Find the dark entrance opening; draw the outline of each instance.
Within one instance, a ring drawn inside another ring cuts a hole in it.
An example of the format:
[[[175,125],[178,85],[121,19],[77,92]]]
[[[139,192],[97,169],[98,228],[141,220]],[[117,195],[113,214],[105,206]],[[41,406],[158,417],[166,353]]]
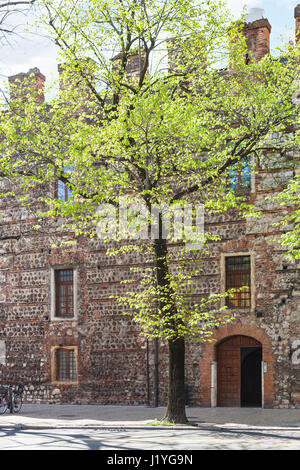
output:
[[[261,374],[262,352],[262,347],[245,347],[240,349],[241,359],[241,406],[246,407],[260,407],[262,403],[262,391]]]

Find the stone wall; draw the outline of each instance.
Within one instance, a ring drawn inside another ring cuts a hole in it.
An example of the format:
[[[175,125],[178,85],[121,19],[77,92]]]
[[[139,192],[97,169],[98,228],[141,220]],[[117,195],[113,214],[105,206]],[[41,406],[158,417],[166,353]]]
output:
[[[158,400],[158,405],[165,405],[167,397],[167,345],[159,339],[157,358],[155,354],[155,342],[142,337],[137,326],[128,315],[124,317],[121,306],[113,299],[127,291],[121,282],[131,276],[130,266],[143,264],[146,260],[138,253],[123,254],[113,259],[106,254],[106,248],[99,239],[78,238],[75,245],[53,249],[53,244],[61,239],[62,233],[40,233],[32,230],[32,216],[11,198],[0,202],[0,210],[5,216],[1,224],[2,237],[27,233],[19,239],[0,242],[0,384],[25,384],[25,401],[32,403],[82,403],[152,405]],[[186,379],[190,406],[211,406],[211,364],[215,361],[216,345],[225,338],[234,335],[250,336],[261,342],[266,370],[264,376],[264,407],[300,407],[300,264],[287,259],[283,248],[271,239],[280,235],[279,229],[273,226],[283,215],[282,208],[265,197],[293,176],[291,172],[277,171],[271,174],[262,167],[254,179],[249,198],[264,214],[258,219],[242,219],[237,211],[205,217],[205,230],[220,235],[221,241],[210,242],[210,253],[203,255],[201,275],[194,279],[195,298],[222,291],[224,281],[224,257],[229,254],[249,253],[252,261],[252,308],[232,311],[236,318],[230,325],[216,330],[213,343],[188,342],[186,349]],[[77,317],[69,320],[53,319],[51,313],[53,293],[53,279],[51,273],[54,266],[76,266],[77,274]],[[74,383],[56,383],[53,379],[53,350],[61,346],[77,348],[78,380]],[[138,56],[133,56],[130,62],[130,73],[137,71],[139,65]],[[158,360],[158,385],[155,381],[156,360]],[[262,19],[258,26],[266,27],[266,22]],[[137,282],[134,289],[142,289]],[[252,35],[256,30],[248,28]]]
[[[133,253],[114,258],[108,257],[100,240],[79,238],[74,246],[62,248],[52,248],[53,237],[34,232],[18,240],[1,243],[0,291],[0,338],[1,346],[0,383],[24,383],[27,402],[126,404],[153,404],[155,400],[154,365],[154,340],[146,341],[139,333],[138,327],[129,316],[123,316],[121,306],[110,297],[125,293],[121,281],[130,277],[130,266],[142,262],[141,254]],[[265,358],[272,376],[266,376],[265,388],[273,387],[268,396],[266,406],[283,407],[300,406],[300,361],[299,324],[300,302],[299,264],[287,260],[281,246],[269,239],[280,234],[272,225],[280,215],[280,208],[262,204],[266,194],[262,186],[264,172],[256,177],[255,192],[248,195],[265,212],[259,220],[243,220],[234,212],[206,217],[206,230],[221,234],[221,241],[210,243],[210,253],[203,256],[203,273],[194,279],[195,295],[202,296],[222,289],[222,256],[226,254],[251,253],[254,264],[253,278],[255,297],[251,310],[234,311],[235,317],[228,335],[242,331],[249,336],[268,338],[268,346],[265,345]],[[51,320],[51,267],[67,264],[76,265],[78,272],[78,316],[76,320]],[[210,406],[209,394],[211,379],[209,373],[210,363],[213,359],[215,346],[193,342],[187,344],[186,365],[186,377],[190,405]],[[53,383],[51,376],[51,349],[60,345],[77,347],[78,353],[78,384]],[[159,404],[164,406],[167,396],[167,346],[159,340],[158,358]],[[22,224],[30,224],[25,218],[14,220],[16,233]],[[13,207],[1,206],[2,211],[13,212]]]

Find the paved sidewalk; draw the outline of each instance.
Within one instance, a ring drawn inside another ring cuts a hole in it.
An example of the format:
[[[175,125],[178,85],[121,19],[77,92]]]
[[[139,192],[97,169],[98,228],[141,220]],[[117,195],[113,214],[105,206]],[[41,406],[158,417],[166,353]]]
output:
[[[0,416],[0,428],[28,429],[37,428],[76,428],[81,427],[106,428],[138,428],[157,429],[157,426],[150,426],[154,421],[163,418],[165,407],[153,408],[142,406],[117,406],[85,405],[58,405],[24,404],[19,414],[11,414],[7,412]],[[300,409],[272,409],[250,408],[194,408],[186,407],[187,416],[192,425],[177,425],[176,428],[191,428],[195,430],[195,426],[240,427],[285,427],[300,428]]]

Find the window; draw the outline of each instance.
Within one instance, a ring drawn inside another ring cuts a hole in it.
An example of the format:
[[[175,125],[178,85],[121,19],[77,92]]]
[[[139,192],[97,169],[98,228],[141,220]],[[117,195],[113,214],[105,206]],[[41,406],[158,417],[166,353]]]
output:
[[[226,258],[226,290],[234,288],[239,288],[244,286],[248,286],[248,288],[234,293],[234,297],[226,297],[226,305],[230,308],[251,308],[251,271],[250,256],[231,256]]]
[[[64,320],[69,321],[76,321],[78,317],[78,282],[79,278],[78,273],[78,267],[73,263],[67,263],[65,264],[57,264],[50,267],[50,296],[51,302],[50,315],[51,321],[60,321]]]
[[[231,167],[229,171],[229,185],[231,189],[236,190],[251,189],[251,165],[249,157],[245,157]]]
[[[66,202],[71,198],[72,194],[71,190],[68,186],[68,185],[63,182],[60,179],[57,183],[57,198],[63,202]]]
[[[60,180],[58,180],[57,185],[57,198],[63,202],[67,202],[71,197],[72,196],[72,192],[70,188],[67,184]],[[66,165],[64,169],[64,172],[66,173],[70,172],[69,173],[73,171],[71,166],[70,165]]]
[[[52,377],[53,381],[66,382],[72,382],[77,381],[77,348],[72,346],[68,346],[64,347],[54,347],[54,354],[53,373]]]
[[[57,317],[61,317],[65,318],[74,317],[74,302],[73,273],[73,269],[59,269],[55,271],[55,297],[56,295],[55,316]]]

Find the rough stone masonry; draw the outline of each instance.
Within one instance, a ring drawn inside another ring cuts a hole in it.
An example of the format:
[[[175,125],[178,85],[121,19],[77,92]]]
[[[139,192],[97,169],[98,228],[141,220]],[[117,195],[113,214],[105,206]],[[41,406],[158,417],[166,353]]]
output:
[[[39,403],[154,404],[165,405],[167,393],[167,346],[161,341],[146,340],[140,336],[137,325],[122,315],[120,305],[111,298],[123,292],[121,281],[128,278],[130,266],[143,263],[142,255],[135,253],[112,258],[106,255],[107,247],[98,239],[78,238],[75,245],[59,248],[52,247],[56,235],[33,233],[30,214],[10,199],[1,202],[1,211],[5,216],[2,227],[2,236],[29,232],[18,239],[9,239],[0,243],[0,384],[24,383],[27,402]],[[287,182],[294,175],[284,169],[275,175],[262,168],[252,179],[248,197],[263,211],[263,216],[254,222],[241,218],[233,211],[227,214],[211,215],[205,219],[206,229],[221,235],[221,241],[210,243],[210,253],[203,258],[204,273],[195,280],[196,293],[201,296],[218,291],[225,286],[227,258],[242,257],[249,259],[251,286],[251,298],[248,308],[235,309],[236,319],[231,323],[216,330],[214,343],[200,344],[188,343],[186,354],[187,403],[193,406],[218,406],[222,403],[240,406],[235,400],[233,388],[237,385],[232,379],[231,386],[226,392],[221,381],[220,363],[234,376],[236,363],[232,362],[237,352],[243,354],[248,368],[248,375],[259,382],[260,391],[258,406],[273,408],[300,407],[300,265],[285,258],[283,247],[268,240],[274,232],[272,225],[282,214],[280,206],[264,198],[271,190],[277,191],[278,181]],[[58,270],[72,272],[74,306],[70,317],[55,316],[55,277]],[[268,53],[271,27],[267,19],[259,18],[245,26],[248,47],[258,61]],[[36,89],[41,91],[45,78],[37,68],[9,79],[11,84],[29,75],[34,75]],[[300,27],[300,4],[295,8],[296,38]],[[259,370],[253,361],[246,361],[253,350],[259,356]],[[139,63],[134,56],[130,63],[130,73],[134,73]],[[236,374],[240,394],[243,378],[240,369]],[[300,158],[295,150],[292,157]],[[38,100],[44,100],[41,92]]]

